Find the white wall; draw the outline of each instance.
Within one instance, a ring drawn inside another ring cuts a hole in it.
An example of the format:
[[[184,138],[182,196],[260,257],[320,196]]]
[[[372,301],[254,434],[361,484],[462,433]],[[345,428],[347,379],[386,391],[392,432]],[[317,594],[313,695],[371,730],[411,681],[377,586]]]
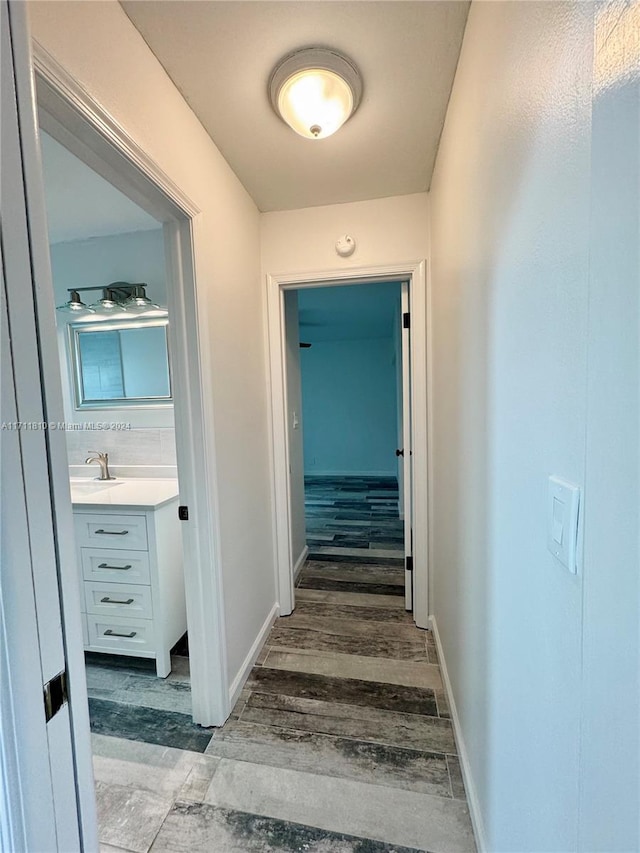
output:
[[[583,610],[583,671],[579,850],[614,852],[640,850],[640,655],[639,642],[640,584],[639,407],[640,381],[639,323],[640,267],[640,5],[602,4],[597,13],[592,138],[589,318],[588,322],[587,449],[584,587]]]
[[[633,110],[629,91],[608,107],[596,101],[594,180],[593,233],[591,227],[591,134],[594,4],[532,3],[472,3],[432,186],[432,267],[434,350],[434,523],[433,610],[440,633],[463,737],[476,822],[488,851],[604,851],[637,849],[637,425],[637,191],[638,187],[637,96]],[[586,488],[585,559],[577,576],[571,575],[545,550],[546,492],[548,475],[557,474]]]
[[[287,398],[288,435],[290,474],[289,478],[291,510],[291,551],[294,568],[297,564],[306,546],[305,508],[304,501],[304,424],[301,379],[301,363],[299,341],[298,304],[298,291],[288,291],[284,293],[285,313],[285,330]]]
[[[202,226],[196,235],[195,250],[199,314],[210,335],[202,353],[203,364],[210,365],[212,422],[217,464],[211,485],[218,491],[220,513],[220,540],[225,598],[229,677],[232,682],[274,603],[275,595],[266,397],[266,380],[259,250],[259,216],[257,208],[117,2],[100,3],[34,2],[28,5],[34,37],[74,76],[201,210]]]
[[[303,412],[304,416],[304,470],[307,475],[335,475],[396,476],[397,469],[395,453],[397,438],[396,372],[394,347],[392,338],[314,341],[311,348],[301,350]]]
[[[52,243],[50,250],[56,304],[62,304],[69,299],[68,288],[101,287],[113,281],[145,282],[149,284],[147,295],[159,304],[167,306],[167,291],[164,241],[162,228],[159,224],[157,229],[123,233],[86,239]],[[84,300],[94,301],[101,296],[100,292],[87,293]],[[44,176],[46,193],[47,172]],[[57,321],[64,315],[57,314]]]
[[[261,217],[262,270],[264,274],[308,272],[405,262],[426,258],[428,251],[428,200],[426,192],[411,195],[377,199],[369,201],[265,213]],[[357,247],[353,255],[342,259],[335,251],[336,240],[346,232],[356,239]]]

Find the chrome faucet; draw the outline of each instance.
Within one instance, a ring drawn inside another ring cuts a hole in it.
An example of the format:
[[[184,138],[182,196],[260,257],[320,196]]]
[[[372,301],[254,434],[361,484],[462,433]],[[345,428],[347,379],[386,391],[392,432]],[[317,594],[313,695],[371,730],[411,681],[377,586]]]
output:
[[[93,451],[89,451],[95,454],[95,456],[90,456],[85,460],[85,464],[97,463],[100,465],[101,471],[100,477],[94,478],[101,481],[114,480],[117,478],[111,475],[108,466],[108,453],[104,453]]]

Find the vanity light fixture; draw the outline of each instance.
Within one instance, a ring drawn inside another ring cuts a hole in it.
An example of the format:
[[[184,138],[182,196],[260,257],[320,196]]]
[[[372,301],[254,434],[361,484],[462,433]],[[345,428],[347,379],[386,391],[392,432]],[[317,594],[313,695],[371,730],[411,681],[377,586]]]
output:
[[[138,285],[134,285],[132,294],[124,301],[123,306],[127,311],[140,314],[147,314],[152,313],[155,315],[159,313],[167,313],[165,309],[154,303],[146,296],[145,285],[142,284]]]
[[[116,298],[116,295],[112,289],[108,287],[103,289],[103,296],[90,306],[96,313],[103,315],[109,315],[120,314],[127,311],[122,301]]]
[[[113,282],[106,286],[88,287],[69,289],[70,297],[69,301],[63,305],[57,307],[58,311],[79,315],[85,313],[95,315],[95,320],[122,314],[132,314],[150,316],[167,316],[167,308],[162,308],[147,297],[145,289],[147,285],[143,283],[132,284],[127,282]],[[86,291],[102,291],[102,296],[89,307],[81,300],[80,293]]]
[[[82,300],[77,290],[70,290],[70,298],[67,302],[60,306],[58,306],[56,310],[67,313],[75,314],[88,313],[95,313],[95,309],[86,305]]]
[[[358,107],[362,96],[362,81],[358,70],[351,60],[331,49],[312,47],[295,51],[282,59],[272,72],[269,83],[269,97],[274,110],[295,132],[308,139],[323,139],[333,134],[348,120]]]

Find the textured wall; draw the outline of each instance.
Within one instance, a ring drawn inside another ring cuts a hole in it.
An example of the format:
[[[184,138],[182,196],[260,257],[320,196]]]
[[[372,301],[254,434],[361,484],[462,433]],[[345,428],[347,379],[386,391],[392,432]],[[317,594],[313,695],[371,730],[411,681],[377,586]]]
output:
[[[640,453],[640,348],[640,4],[604,3],[597,8],[592,140],[589,314],[588,329],[589,350],[584,585],[583,679],[579,850],[612,853],[640,850],[640,631],[638,623],[640,610]]]
[[[638,699],[638,454],[638,6],[633,4],[547,3],[473,3],[432,184],[432,243],[434,354],[434,529],[433,606],[453,688],[472,785],[470,791],[481,840],[489,851],[629,851],[638,849],[637,703]],[[547,477],[560,475],[584,489],[583,554],[578,575],[571,575],[546,550]]]
[[[434,527],[433,606],[444,649],[489,851],[574,851],[577,842],[582,578],[564,570],[546,549],[547,476],[557,474],[584,487],[587,359],[587,296],[589,245],[589,177],[593,11],[591,4],[537,3],[473,3],[431,188],[434,352]]]

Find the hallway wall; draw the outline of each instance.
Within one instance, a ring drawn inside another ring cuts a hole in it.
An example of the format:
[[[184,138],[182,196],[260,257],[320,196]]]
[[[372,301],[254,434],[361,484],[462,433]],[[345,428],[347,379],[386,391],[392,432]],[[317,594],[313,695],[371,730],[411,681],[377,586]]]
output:
[[[594,28],[600,53],[609,49],[622,63],[624,38],[616,32],[632,7],[589,3],[472,3],[431,191],[434,352],[434,528],[433,611],[439,631],[463,740],[471,803],[482,848],[493,852],[638,850],[637,701],[638,357],[638,110],[637,77],[630,74],[633,37],[627,22],[627,66],[617,75],[628,87],[622,95],[594,78]],[[586,489],[584,551],[578,575],[571,575],[546,549],[547,477],[554,473]]]
[[[261,245],[263,274],[309,272],[412,261],[428,257],[428,197],[426,192],[359,202],[330,205],[294,210],[263,213],[261,217]],[[357,244],[354,254],[347,258],[340,257],[335,250],[336,240],[345,233],[353,236]]]
[[[217,470],[211,472],[210,491],[217,497],[221,528],[216,533],[223,575],[230,684],[242,669],[243,663],[275,602],[265,360],[259,246],[259,216],[258,209],[118,3],[114,3],[36,2],[28,4],[34,38],[101,103],[130,135],[202,211],[195,235],[196,276],[198,289],[198,307],[202,328],[202,360],[209,397],[208,443],[216,449]],[[228,318],[242,318],[242,334],[238,334],[238,324]]]
[[[587,411],[587,461],[584,557],[583,638],[583,669],[579,851],[640,851],[640,447],[640,4],[602,3],[596,16],[591,164],[591,201]]]

